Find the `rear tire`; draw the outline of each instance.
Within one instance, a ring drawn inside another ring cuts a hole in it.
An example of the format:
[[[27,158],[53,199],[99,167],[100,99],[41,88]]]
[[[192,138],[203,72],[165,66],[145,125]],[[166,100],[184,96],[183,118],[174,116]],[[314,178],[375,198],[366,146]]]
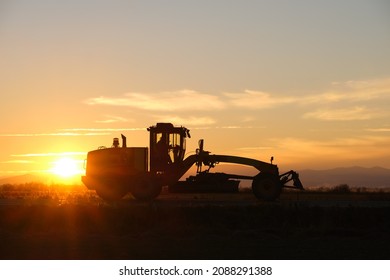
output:
[[[279,177],[273,174],[265,173],[261,173],[255,177],[252,183],[252,190],[257,199],[268,201],[273,201],[277,199],[280,195],[282,190],[282,185],[280,182]]]

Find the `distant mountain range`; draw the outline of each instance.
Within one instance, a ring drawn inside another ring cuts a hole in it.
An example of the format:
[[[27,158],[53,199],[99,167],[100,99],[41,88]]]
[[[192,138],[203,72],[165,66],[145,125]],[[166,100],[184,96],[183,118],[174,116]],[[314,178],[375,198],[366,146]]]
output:
[[[347,167],[322,170],[315,170],[307,169],[298,171],[302,182],[305,187],[317,187],[326,186],[324,187],[335,186],[341,184],[347,184],[351,187],[366,187],[370,188],[377,187],[390,187],[390,169],[379,167],[366,168],[357,166],[355,167]],[[57,182],[56,181],[55,177],[51,177],[47,175],[31,174],[27,174],[23,175],[15,176],[12,177],[0,178],[0,185],[5,184],[20,184],[32,182],[36,182],[48,184]],[[235,173],[233,169],[222,172]],[[78,184],[82,182],[77,179]],[[242,172],[238,172],[236,173],[243,174]]]
[[[0,178],[0,184],[20,184],[32,182],[39,182],[46,183],[47,179],[42,175],[37,175],[27,174],[23,174],[25,175],[20,175],[8,177],[4,177]]]
[[[65,180],[58,179],[55,175],[43,174],[23,174],[25,175],[21,175],[9,177],[4,177],[0,178],[0,185],[7,184],[17,184],[32,183],[30,182],[49,184],[56,183],[60,183],[64,181]],[[77,179],[70,179],[69,178],[68,183],[80,183],[81,185],[81,178],[80,181],[77,177]]]
[[[300,178],[304,186],[311,187],[318,186],[334,186],[340,184],[347,184],[352,187],[365,187],[369,188],[374,187],[390,187],[390,169],[379,167],[366,168],[357,166],[355,167],[351,167],[337,168],[325,170],[303,170],[299,171]]]

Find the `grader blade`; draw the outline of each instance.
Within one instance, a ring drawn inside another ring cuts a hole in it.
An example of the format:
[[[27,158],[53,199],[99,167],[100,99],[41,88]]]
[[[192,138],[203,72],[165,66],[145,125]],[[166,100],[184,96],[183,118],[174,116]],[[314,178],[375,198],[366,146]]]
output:
[[[280,175],[280,181],[284,188],[292,188],[301,190],[305,190],[304,189],[303,185],[299,178],[299,174],[296,172],[292,170],[289,171]],[[285,184],[291,181],[293,181],[293,186],[289,186]]]

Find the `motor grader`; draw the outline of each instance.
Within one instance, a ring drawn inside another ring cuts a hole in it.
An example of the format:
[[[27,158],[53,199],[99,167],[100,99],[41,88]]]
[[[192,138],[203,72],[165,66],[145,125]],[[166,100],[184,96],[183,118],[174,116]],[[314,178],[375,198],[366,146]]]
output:
[[[252,191],[259,200],[273,201],[279,197],[283,188],[303,189],[298,173],[292,170],[280,175],[277,165],[272,163],[273,157],[270,163],[238,156],[212,154],[204,149],[204,139],[199,140],[199,146],[195,153],[185,158],[186,144],[186,138],[190,138],[190,131],[182,126],[174,126],[170,123],[158,123],[154,126],[147,128],[150,134],[149,149],[145,147],[127,147],[126,138],[122,133],[122,146],[120,146],[119,139],[114,137],[112,147],[100,147],[96,150],[88,152],[86,164],[86,174],[82,177],[82,181],[88,189],[95,190],[98,195],[105,200],[110,201],[119,200],[129,193],[139,200],[152,200],[159,196],[163,186],[168,186],[169,192],[238,192],[239,179],[252,180]],[[258,175],[252,176],[222,173],[211,173],[210,169],[223,162],[252,166],[258,171]],[[187,177],[185,181],[180,181],[184,174],[194,165],[196,166],[196,175]],[[290,181],[294,182],[292,186],[285,185]]]

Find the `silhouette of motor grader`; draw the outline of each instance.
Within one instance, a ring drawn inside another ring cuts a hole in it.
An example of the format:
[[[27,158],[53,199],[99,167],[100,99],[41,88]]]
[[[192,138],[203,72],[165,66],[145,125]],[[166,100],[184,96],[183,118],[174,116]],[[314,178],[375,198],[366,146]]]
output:
[[[186,138],[190,138],[189,130],[182,126],[176,127],[169,123],[159,123],[146,129],[150,132],[149,150],[145,147],[127,147],[126,138],[122,133],[122,146],[120,147],[119,138],[114,138],[113,144],[111,148],[101,147],[87,153],[86,174],[82,177],[82,181],[88,189],[95,190],[98,195],[105,200],[110,201],[119,200],[129,193],[139,200],[152,200],[159,196],[163,186],[168,186],[169,192],[238,192],[239,179],[252,180],[252,189],[255,196],[260,200],[273,201],[279,197],[283,188],[303,189],[298,173],[292,170],[281,175],[276,164],[269,163],[249,158],[227,155],[216,155],[204,150],[204,139],[199,140],[199,147],[195,153],[185,158],[186,144]],[[209,172],[211,168],[222,162],[252,166],[260,172],[254,176]],[[195,176],[190,176],[184,181],[178,181],[195,164],[197,170]],[[293,181],[293,186],[286,186],[289,181]]]

